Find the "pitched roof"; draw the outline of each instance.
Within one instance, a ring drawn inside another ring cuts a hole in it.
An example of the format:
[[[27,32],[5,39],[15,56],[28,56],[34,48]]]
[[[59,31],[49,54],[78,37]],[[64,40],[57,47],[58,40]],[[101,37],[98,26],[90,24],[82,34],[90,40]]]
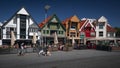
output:
[[[72,22],[76,21],[74,22],[80,22],[79,18],[75,15],[72,15],[74,16],[70,16],[68,19],[67,17],[64,21],[63,19],[62,23],[65,27],[66,25],[69,21],[74,21]]]
[[[43,28],[43,27],[47,22],[48,24],[48,21],[53,17],[51,16],[50,16],[44,20],[39,24],[37,25],[41,28]]]
[[[63,28],[65,31],[65,28],[62,24],[61,22],[56,15],[57,14],[52,14],[54,15],[50,16],[43,21],[39,24],[37,25],[41,28],[42,28],[48,23],[49,23],[50,20],[54,21],[52,20],[54,17],[55,16],[58,21],[58,22]]]
[[[80,29],[82,27],[86,20],[82,20],[80,23]]]
[[[67,23],[72,17],[71,15],[71,17],[67,18],[66,19],[62,21],[62,25],[63,23],[64,27]]]
[[[0,26],[2,26],[4,24],[0,22]]]
[[[91,24],[96,28],[97,22],[95,21]]]
[[[9,23],[10,20],[17,14],[29,15],[31,19],[35,22],[36,25],[38,25],[35,20],[34,20],[30,14],[26,9],[25,7],[21,7],[18,11],[16,11],[12,17],[5,22],[4,22],[2,27],[3,27],[8,23]],[[25,12],[25,13],[24,14],[24,12]]]
[[[107,24],[107,28],[106,26],[107,30],[107,32],[116,32],[116,30],[109,25],[111,24]]]
[[[85,27],[90,27],[94,28],[95,31],[95,25],[94,27],[93,22],[96,20],[92,19],[86,19],[81,21],[81,25],[79,31],[80,31]]]

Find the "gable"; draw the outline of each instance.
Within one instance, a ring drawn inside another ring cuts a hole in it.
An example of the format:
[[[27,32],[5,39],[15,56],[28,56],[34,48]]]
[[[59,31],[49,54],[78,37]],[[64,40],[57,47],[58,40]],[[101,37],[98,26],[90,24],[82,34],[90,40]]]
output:
[[[84,26],[87,27],[92,27],[90,23],[88,23]]]
[[[41,28],[44,28],[47,24],[52,23],[60,23],[60,21],[56,15],[54,14],[51,16],[50,16],[44,20],[44,21],[39,24],[40,29]]]
[[[58,17],[54,14],[48,21],[49,24],[49,22],[54,23],[60,23],[60,21]]]
[[[58,22],[56,18],[55,17],[50,21],[56,23]]]
[[[75,22],[79,22],[80,21],[78,17],[75,15],[70,19],[70,21]]]
[[[21,9],[16,12],[15,13],[11,18],[6,21],[8,22],[3,23],[3,26],[1,27],[16,27],[16,22],[18,22],[17,19],[18,21],[17,17],[17,14],[26,15],[30,16],[29,17],[29,25],[33,24],[33,23],[37,24],[36,23],[30,14],[26,11],[24,7],[21,8]]]
[[[50,16],[44,20],[46,20],[46,22],[44,21],[42,23],[39,24],[39,26],[41,29],[49,29],[51,27],[51,28],[56,28],[56,25],[57,25],[57,28],[59,26],[60,28],[59,29],[61,29],[65,31],[65,27],[62,24],[58,17],[56,16],[56,14],[54,14],[52,16]],[[49,26],[47,27],[47,26]],[[49,27],[49,28],[48,27]]]
[[[60,25],[59,31],[60,30],[64,30],[65,32],[65,29],[63,25]]]
[[[107,19],[103,16],[101,16],[98,20],[98,22],[107,22]]]
[[[79,31],[85,31],[86,26],[87,27],[91,27],[92,30],[95,30],[95,28],[93,24],[91,24],[95,21],[91,19],[86,19],[88,20],[85,20],[82,22],[83,24],[80,29]]]
[[[17,18],[15,16],[11,18],[11,19],[3,24],[6,24],[6,25],[4,25],[4,27],[16,27],[15,20]],[[6,23],[7,23],[7,24]]]
[[[20,9],[17,13],[18,14],[20,14],[29,15],[29,14],[25,9],[24,7]]]
[[[36,23],[32,23],[30,26],[30,27],[37,28],[38,28],[38,25]]]

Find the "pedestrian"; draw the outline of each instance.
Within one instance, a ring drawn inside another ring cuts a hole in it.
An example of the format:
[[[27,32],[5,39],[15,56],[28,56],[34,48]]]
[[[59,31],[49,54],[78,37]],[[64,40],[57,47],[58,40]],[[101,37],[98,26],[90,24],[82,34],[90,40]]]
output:
[[[19,44],[19,49],[18,54],[19,56],[23,56],[24,54],[24,48],[25,44],[22,42],[21,44],[19,41],[18,46]]]

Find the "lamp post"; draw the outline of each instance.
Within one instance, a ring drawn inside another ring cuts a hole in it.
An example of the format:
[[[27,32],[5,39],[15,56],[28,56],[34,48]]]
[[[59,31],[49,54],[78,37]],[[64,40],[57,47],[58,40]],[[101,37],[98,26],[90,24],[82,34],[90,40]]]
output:
[[[49,5],[45,5],[44,9],[45,11],[45,21],[46,23],[47,13],[50,7]],[[47,44],[46,39],[46,35],[45,38],[45,46]],[[45,30],[45,32],[46,32],[46,31]]]
[[[40,30],[38,31],[39,43],[41,47],[41,40],[42,42],[41,38],[41,34]]]

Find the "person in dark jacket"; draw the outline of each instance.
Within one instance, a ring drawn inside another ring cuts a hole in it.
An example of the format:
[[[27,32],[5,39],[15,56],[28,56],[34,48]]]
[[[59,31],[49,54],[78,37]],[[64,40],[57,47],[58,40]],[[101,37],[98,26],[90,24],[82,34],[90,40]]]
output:
[[[20,56],[24,55],[24,47],[26,45],[22,42],[21,44],[19,41],[18,45],[19,49],[18,54]]]

